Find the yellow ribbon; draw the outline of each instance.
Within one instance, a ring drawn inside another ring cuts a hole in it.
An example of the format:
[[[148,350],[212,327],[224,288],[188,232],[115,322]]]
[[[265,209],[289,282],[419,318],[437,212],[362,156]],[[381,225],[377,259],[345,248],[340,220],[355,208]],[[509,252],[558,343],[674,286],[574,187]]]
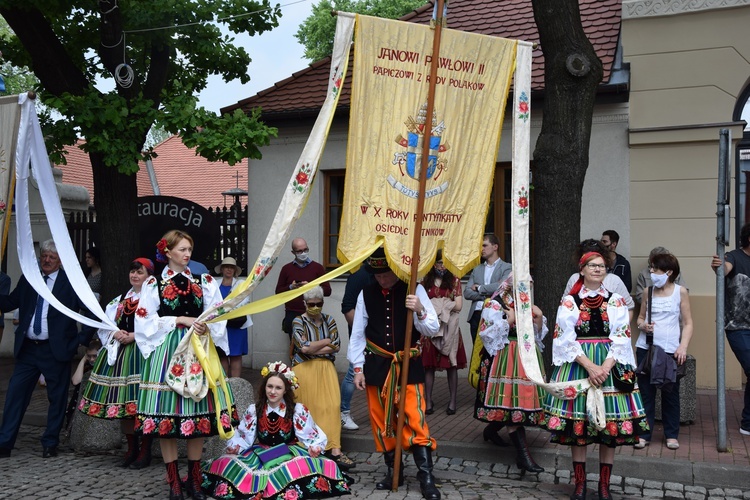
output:
[[[218,391],[219,386],[223,390],[227,404],[227,410],[230,417],[230,424],[231,426],[232,408],[231,409],[232,401],[220,361],[220,359],[211,336],[208,333],[208,349],[205,351],[203,345],[197,334],[193,333],[191,340],[192,346],[204,372],[209,388],[214,397],[214,401],[216,414],[216,420],[219,436],[225,440],[231,438],[235,433],[233,428],[228,432],[224,430],[221,420],[221,404]]]

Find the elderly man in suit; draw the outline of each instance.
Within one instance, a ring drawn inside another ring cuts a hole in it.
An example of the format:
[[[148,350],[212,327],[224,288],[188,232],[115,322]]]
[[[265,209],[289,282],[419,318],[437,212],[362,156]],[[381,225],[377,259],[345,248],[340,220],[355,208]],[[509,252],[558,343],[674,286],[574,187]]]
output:
[[[76,321],[56,310],[33,289],[25,277],[21,277],[17,286],[9,295],[0,295],[0,310],[5,311],[19,310],[19,323],[15,333],[15,344],[14,348],[15,366],[9,384],[4,406],[3,422],[0,426],[0,457],[9,457],[14,446],[23,417],[40,374],[46,378],[49,405],[46,429],[41,439],[44,458],[57,456],[60,431],[62,427],[66,409],[68,388],[71,375],[71,361],[76,352],[79,341],[79,331]],[[77,312],[84,307],[62,268],[54,241],[46,240],[40,246],[41,251],[40,266],[45,282],[57,299],[68,308]]]
[[[504,262],[499,256],[499,240],[493,233],[484,236],[481,253],[483,262],[473,269],[463,293],[465,299],[472,301],[468,319],[472,341],[475,341],[480,320],[484,300],[490,297],[511,272],[512,268],[510,263]]]

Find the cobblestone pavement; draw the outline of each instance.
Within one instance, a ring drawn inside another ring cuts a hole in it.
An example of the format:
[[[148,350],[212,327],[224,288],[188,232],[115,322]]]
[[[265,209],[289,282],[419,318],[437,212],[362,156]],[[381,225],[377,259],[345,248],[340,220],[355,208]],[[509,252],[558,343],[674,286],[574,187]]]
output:
[[[17,499],[72,499],[76,500],[165,498],[167,494],[164,468],[159,459],[155,457],[152,467],[137,471],[117,467],[122,451],[107,455],[79,456],[62,446],[57,458],[42,459],[39,440],[43,428],[23,425],[12,457],[0,459],[0,468],[3,478],[0,498]],[[458,458],[439,457],[435,464],[435,472],[444,500],[527,499],[554,499],[567,498],[571,491],[571,474],[568,470],[551,471],[521,476],[515,466],[465,460]],[[712,499],[750,499],[750,491],[714,489],[612,476],[612,491],[615,498],[660,498],[693,500]],[[410,456],[405,459],[406,484],[396,492],[375,490],[375,483],[382,478],[384,471],[382,456],[377,453],[352,453],[348,455],[359,464],[352,472],[357,481],[352,488],[354,498],[366,498],[370,500],[421,499],[414,465]],[[589,474],[589,497],[596,498],[594,490],[598,479],[597,474]],[[182,474],[186,473],[186,460],[181,460]]]

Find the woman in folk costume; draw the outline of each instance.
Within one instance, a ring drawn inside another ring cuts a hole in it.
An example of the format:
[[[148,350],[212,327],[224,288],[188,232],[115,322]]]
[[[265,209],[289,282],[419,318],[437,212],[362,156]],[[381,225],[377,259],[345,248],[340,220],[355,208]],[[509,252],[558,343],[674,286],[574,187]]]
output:
[[[525,426],[537,426],[545,420],[542,405],[546,392],[529,380],[521,363],[517,337],[513,293],[513,278],[511,274],[484,305],[478,330],[484,346],[482,350],[475,408],[475,418],[484,422],[505,424],[508,428],[510,438],[517,451],[516,463],[519,469],[536,473],[545,471],[530,455],[526,441]],[[537,345],[537,362],[543,367],[541,352],[542,340],[548,332],[546,320],[537,306],[532,306],[534,332]]]
[[[130,264],[129,277],[131,288],[125,293],[112,300],[105,309],[105,313],[120,329],[119,331],[99,330],[98,334],[105,349],[100,350],[78,406],[79,411],[93,417],[120,420],[122,433],[127,437],[128,448],[121,466],[139,469],[150,465],[152,436],[145,436],[142,440],[139,452],[138,438],[134,433],[134,424],[137,407],[137,399],[143,358],[135,342],[135,316],[144,312],[139,306],[142,284],[154,273],[154,264],[150,259],[140,257],[136,259]],[[112,365],[107,361],[114,357]]]
[[[308,409],[302,403],[295,403],[294,391],[299,385],[294,372],[281,361],[270,363],[262,369],[263,382],[259,389],[257,402],[248,407],[233,437],[227,441],[226,454],[204,465],[205,487],[212,497],[221,499],[228,498],[273,499],[277,500],[323,498],[349,494],[349,479],[342,474],[335,461],[326,458],[322,455],[327,443],[327,436],[315,423]]]
[[[574,399],[560,399],[548,393],[544,403],[546,424],[552,435],[551,442],[571,446],[575,483],[575,489],[570,498],[575,500],[586,499],[586,473],[585,469],[587,445],[599,443],[600,475],[598,489],[599,499],[611,499],[609,485],[616,446],[636,444],[639,436],[648,432],[648,426],[634,373],[625,382],[630,382],[630,387],[624,387],[623,378],[615,377],[618,369],[627,365],[634,366],[634,358],[630,335],[629,314],[623,297],[604,288],[602,284],[606,271],[606,261],[599,252],[586,252],[579,261],[580,278],[559,305],[552,347],[553,371],[550,382],[567,382],[585,379],[603,392],[605,427],[600,430],[589,419],[587,408],[587,393],[580,394]]]
[[[431,414],[435,411],[432,396],[434,383],[435,371],[446,370],[450,397],[446,412],[449,416],[456,414],[458,370],[466,367],[467,361],[457,317],[462,308],[463,300],[460,280],[445,268],[442,258],[442,251],[438,250],[434,266],[424,277],[422,283],[441,320],[442,339],[439,343],[442,349],[437,349],[438,342],[434,341],[427,337],[422,337],[422,361],[425,373],[425,386],[426,414]],[[449,321],[442,321],[447,316]]]
[[[237,416],[232,397],[227,401],[223,391],[218,391],[220,406],[220,421],[217,421],[215,404],[212,392],[198,402],[172,391],[166,380],[171,359],[183,337],[192,326],[195,335],[211,335],[216,345],[227,352],[228,348],[225,321],[208,324],[195,320],[199,315],[222,300],[219,288],[211,275],[193,276],[188,267],[194,242],[188,234],[178,230],[171,230],[157,243],[157,260],[168,263],[159,276],[151,277],[144,285],[141,293],[140,306],[145,313],[136,315],[136,340],[145,360],[142,372],[135,428],[142,436],[159,436],[162,454],[167,470],[167,479],[170,489],[170,499],[183,499],[182,487],[178,471],[177,439],[187,439],[188,475],[185,490],[195,499],[206,499],[201,490],[202,474],[200,467],[204,438],[218,434],[219,425],[229,432]],[[173,365],[171,376],[184,376],[184,368],[193,373],[201,373],[200,365],[185,367]]]

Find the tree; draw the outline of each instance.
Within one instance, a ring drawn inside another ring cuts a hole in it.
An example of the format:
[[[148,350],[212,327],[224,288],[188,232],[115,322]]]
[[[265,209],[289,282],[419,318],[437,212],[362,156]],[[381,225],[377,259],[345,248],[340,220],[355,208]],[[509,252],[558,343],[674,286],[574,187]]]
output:
[[[40,81],[41,100],[63,116],[44,127],[53,162],[63,163],[62,146],[73,144],[78,136],[87,138],[83,148],[89,155],[92,167],[103,267],[104,297],[114,296],[125,288],[128,264],[138,251],[136,175],[139,161],[151,157],[152,149],[143,150],[148,131],[153,126],[182,136],[184,143],[209,160],[234,164],[244,158],[260,158],[259,146],[265,145],[277,131],[258,121],[259,111],[247,116],[239,110],[232,115],[218,116],[197,105],[196,94],[206,87],[207,77],[212,74],[221,74],[226,82],[239,78],[243,83],[249,80],[247,70],[251,59],[244,49],[234,45],[232,36],[221,31],[219,24],[232,33],[246,32],[252,36],[278,26],[279,8],[270,6],[269,0],[247,1],[223,0],[152,0],[69,2],[54,0],[0,0],[0,13],[15,33],[15,38],[0,40],[0,50],[15,66],[29,66]],[[110,92],[98,90],[103,80],[113,81],[113,74],[118,76]]]
[[[560,283],[566,283],[570,273],[570,253],[580,238],[580,220],[583,185],[589,162],[589,149],[593,112],[597,88],[603,76],[602,64],[582,28],[578,0],[532,0],[535,20],[538,27],[545,65],[545,79],[542,128],[533,155],[535,166],[534,178],[535,200],[535,284],[537,304],[552,318],[560,299]]]
[[[5,91],[8,94],[17,94],[35,89],[38,83],[38,81],[30,70],[25,67],[18,68],[9,62],[3,60],[1,52],[0,54],[0,76],[3,80],[6,88]],[[4,19],[0,18],[0,39],[5,40],[11,39],[14,35]]]
[[[396,19],[425,4],[425,0],[332,0],[322,0],[317,4],[313,6],[312,13],[301,25],[295,36],[305,48],[304,56],[311,61],[316,61],[324,58],[332,54],[336,23],[335,16],[331,15],[332,11],[342,11],[368,15],[381,18]]]

